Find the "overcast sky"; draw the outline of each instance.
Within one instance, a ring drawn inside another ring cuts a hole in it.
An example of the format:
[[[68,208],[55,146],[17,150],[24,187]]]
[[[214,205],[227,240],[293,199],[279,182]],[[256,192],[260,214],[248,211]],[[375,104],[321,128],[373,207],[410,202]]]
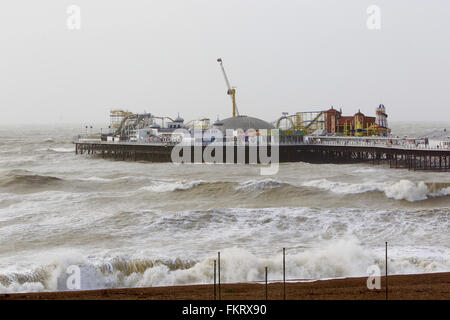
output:
[[[237,102],[240,113],[274,121],[283,111],[290,112],[321,110],[334,106],[343,109],[344,114],[353,114],[359,110],[371,116],[377,104],[384,103],[391,121],[450,120],[450,1],[446,0],[351,0],[299,0],[295,1],[255,0],[156,0],[70,0],[3,0],[0,7],[0,123],[92,123],[107,122],[110,108],[122,108],[137,112],[147,111],[159,115],[175,116],[178,112],[187,120],[206,116],[213,119],[229,117],[232,111],[224,80],[216,59],[222,57],[231,82],[237,89]],[[76,4],[81,10],[81,30],[70,30],[67,26],[67,7]],[[377,5],[381,10],[381,30],[370,30],[367,26],[367,7]]]

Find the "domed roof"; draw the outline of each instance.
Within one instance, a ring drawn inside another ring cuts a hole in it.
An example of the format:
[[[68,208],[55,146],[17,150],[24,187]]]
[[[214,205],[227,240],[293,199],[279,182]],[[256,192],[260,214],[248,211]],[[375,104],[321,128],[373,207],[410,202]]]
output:
[[[256,118],[247,116],[243,116],[239,115],[241,116],[227,118],[223,120],[223,129],[242,129],[246,131],[246,130],[251,129],[259,130],[260,129],[274,129],[274,126],[267,122],[263,120]]]

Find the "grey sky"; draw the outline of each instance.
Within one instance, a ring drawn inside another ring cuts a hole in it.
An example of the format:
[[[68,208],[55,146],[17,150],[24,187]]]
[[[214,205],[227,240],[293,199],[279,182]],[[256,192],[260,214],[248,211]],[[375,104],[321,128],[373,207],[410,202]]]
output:
[[[179,112],[186,120],[205,116],[215,119],[218,114],[222,119],[231,115],[231,104],[219,66],[215,59],[222,57],[232,84],[237,87],[237,101],[240,113],[274,121],[283,111],[293,112],[325,109],[332,105],[343,108],[344,114],[354,114],[358,109],[371,116],[379,103],[384,103],[392,120],[436,120],[445,121],[450,119],[450,0],[330,1],[321,0],[299,1],[250,0],[202,1],[176,0],[146,1],[79,0],[63,1],[20,1],[4,0],[0,8],[0,123],[95,123],[107,121],[110,108],[123,108],[136,112],[144,111],[172,116]],[[68,30],[66,8],[73,3],[81,8],[81,31]],[[373,4],[381,7],[381,30],[369,30],[366,25],[368,6]]]

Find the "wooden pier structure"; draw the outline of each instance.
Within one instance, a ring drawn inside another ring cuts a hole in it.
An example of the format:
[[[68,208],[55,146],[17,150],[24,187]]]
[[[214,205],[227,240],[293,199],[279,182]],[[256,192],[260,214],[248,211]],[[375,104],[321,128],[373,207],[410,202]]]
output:
[[[386,145],[355,145],[306,142],[293,144],[286,143],[278,145],[279,155],[278,162],[292,162],[327,163],[355,163],[388,164],[390,168],[402,168],[410,170],[425,170],[450,172],[450,149],[435,149],[420,147],[390,146]],[[89,154],[117,160],[145,161],[156,162],[172,162],[171,155],[174,145],[166,144],[135,143],[131,142],[75,141],[75,154]],[[245,151],[247,161],[252,146],[247,145]],[[226,147],[223,147],[224,161],[226,163]],[[234,155],[235,163],[237,151],[235,145]],[[259,155],[259,149],[255,153]],[[191,155],[195,154],[192,149]]]
[[[301,154],[302,161],[316,163],[359,163],[364,162],[374,164],[389,164],[389,168],[403,168],[412,170],[450,171],[450,150],[428,149],[415,149],[388,147],[351,146],[314,145],[306,145]]]

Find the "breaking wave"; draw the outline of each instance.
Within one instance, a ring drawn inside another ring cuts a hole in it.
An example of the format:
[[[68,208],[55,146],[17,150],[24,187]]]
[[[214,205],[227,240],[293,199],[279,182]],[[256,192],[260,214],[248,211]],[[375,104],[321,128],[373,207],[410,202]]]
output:
[[[289,185],[287,183],[283,183],[273,179],[265,179],[263,180],[251,180],[239,183],[235,188],[237,190],[246,190],[248,191],[261,190],[274,189]]]
[[[68,153],[75,152],[75,148],[71,147],[72,148],[64,148],[60,147],[58,148],[52,148],[48,149],[48,150],[58,153]]]
[[[192,181],[181,180],[177,181],[165,181],[161,180],[157,181],[152,181],[152,185],[142,187],[141,190],[155,192],[163,192],[184,191],[194,189],[201,186],[205,186],[214,187],[219,190],[225,190],[226,187],[233,186],[233,191],[244,191],[269,190],[289,185],[273,179],[257,180],[256,179],[242,182],[216,181],[206,181],[202,180]]]
[[[382,192],[388,199],[401,200],[412,202],[421,201],[433,198],[450,196],[450,186],[447,184],[434,184],[426,183],[422,181],[416,182],[405,180],[382,182],[372,182],[354,183],[338,182],[325,179],[312,180],[296,185],[274,179],[252,179],[240,182],[230,181],[211,181],[197,180],[193,181],[183,180],[152,180],[151,184],[140,188],[141,191],[148,191],[158,193],[166,193],[184,191],[192,191],[198,188],[206,189],[206,191],[219,191],[223,194],[245,193],[248,194],[253,193],[255,194],[262,193],[270,197],[272,191],[283,190],[291,194],[300,193],[304,195],[308,192],[312,192],[318,189],[344,195],[362,194],[373,192]],[[280,193],[273,193],[274,197]],[[99,177],[97,181],[103,181]]]
[[[75,265],[80,268],[80,285],[82,290],[108,288],[166,286],[172,285],[203,284],[212,283],[214,272],[213,265],[216,255],[203,258],[197,261],[179,258],[173,259],[132,259],[121,257],[105,260],[94,261],[79,257],[69,257],[58,260],[29,272],[0,274],[0,292],[61,291],[67,290],[67,267]],[[286,257],[286,276],[288,280],[322,279],[355,276],[367,276],[367,267],[376,263],[381,269],[383,265],[383,257],[364,249],[355,239],[343,239],[336,241],[332,241],[319,248],[308,248],[299,252],[288,253]],[[242,282],[254,282],[263,281],[265,267],[269,267],[270,273],[269,281],[278,281],[282,279],[282,256],[280,252],[267,256],[259,256],[239,247],[231,247],[221,251],[221,279],[223,283]],[[393,274],[449,271],[450,267],[450,259],[438,261],[424,258],[412,258],[410,259],[390,259],[390,271]]]
[[[69,179],[37,173],[25,170],[13,170],[0,177],[0,187],[9,190],[29,192],[36,189],[42,191],[58,188],[63,188],[67,191],[92,190],[98,188],[98,184],[102,184],[102,190],[115,190],[127,184],[131,191],[136,190],[142,192],[162,193],[185,192],[189,191],[189,195],[193,197],[210,192],[219,192],[223,196],[233,196],[239,194],[256,197],[261,193],[268,199],[277,199],[283,195],[313,196],[320,190],[342,195],[352,195],[376,192],[382,193],[387,198],[401,201],[416,202],[436,198],[450,196],[450,183],[427,183],[423,181],[416,182],[405,180],[379,182],[375,181],[366,181],[359,183],[353,183],[323,179],[317,179],[295,184],[272,178],[258,179],[252,179],[241,181],[190,180],[159,179],[148,176],[105,176],[94,176],[83,178]]]
[[[58,147],[54,148],[40,148],[35,151],[42,151],[58,153],[70,153],[75,152],[75,148],[74,147],[68,148],[61,147]]]
[[[431,191],[426,183],[422,181],[418,182],[414,182],[407,180],[403,180],[391,182],[375,182],[353,183],[337,182],[324,179],[317,180],[314,180],[303,183],[303,186],[316,188],[340,194],[358,194],[370,192],[383,192],[386,197],[397,200],[406,200],[412,202],[425,200],[434,197],[445,196],[450,195],[450,187],[437,190],[434,192]]]
[[[264,192],[268,195],[271,190],[279,189],[294,192],[304,193],[312,188],[328,191],[338,194],[348,195],[375,192],[381,192],[388,198],[396,200],[405,200],[411,202],[421,201],[433,198],[446,196],[450,196],[450,186],[442,183],[440,188],[424,182],[413,182],[408,180],[404,180],[387,182],[370,182],[356,183],[336,182],[325,179],[313,180],[297,185],[279,181],[274,179],[253,179],[241,182],[219,181],[202,181],[204,180],[190,181],[183,180],[175,181],[153,181],[151,185],[142,187],[141,190],[161,193],[166,192],[185,191],[207,186],[225,192]]]
[[[140,190],[155,192],[161,193],[164,192],[169,192],[187,190],[192,189],[202,184],[204,184],[208,182],[200,181],[186,181],[181,181],[159,182],[154,182],[154,184],[140,188]]]

